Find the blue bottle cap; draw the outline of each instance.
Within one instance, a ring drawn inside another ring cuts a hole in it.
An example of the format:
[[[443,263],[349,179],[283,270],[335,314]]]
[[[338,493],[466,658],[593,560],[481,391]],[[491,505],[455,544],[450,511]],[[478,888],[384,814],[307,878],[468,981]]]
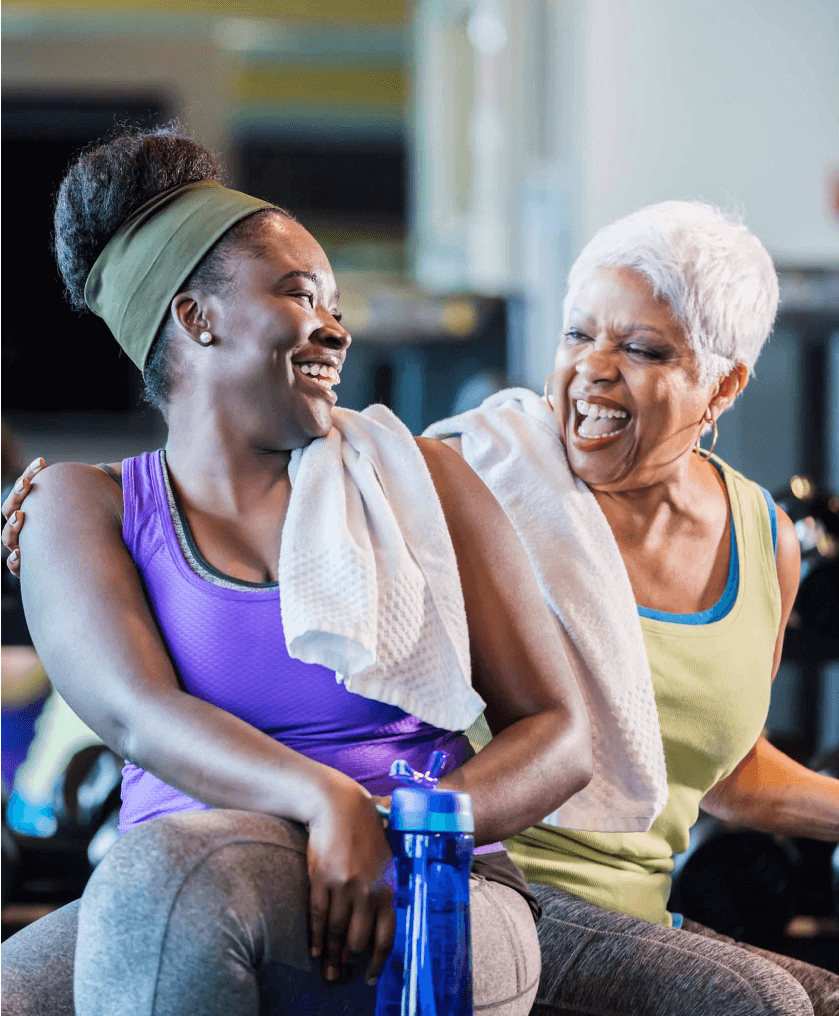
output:
[[[471,797],[468,793],[432,789],[416,786],[402,786],[394,789],[391,796],[391,809],[389,817],[389,827],[394,830],[413,832],[433,832],[472,833],[474,829]]]

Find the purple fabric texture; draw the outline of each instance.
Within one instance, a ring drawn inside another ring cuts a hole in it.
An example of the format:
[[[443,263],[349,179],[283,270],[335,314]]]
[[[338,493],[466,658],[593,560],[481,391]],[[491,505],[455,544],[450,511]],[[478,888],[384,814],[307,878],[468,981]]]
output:
[[[375,795],[389,795],[396,785],[388,776],[392,761],[402,757],[414,768],[423,769],[432,750],[448,751],[447,772],[457,767],[474,753],[463,734],[435,728],[397,708],[348,692],[329,669],[290,658],[286,648],[277,586],[228,589],[205,580],[190,568],[180,547],[168,505],[160,455],[156,451],[123,461],[124,520],[123,537],[141,575],[155,616],[184,690],[241,718],[299,753],[346,773]],[[123,767],[120,829],[121,833],[158,816],[206,807],[129,762]]]

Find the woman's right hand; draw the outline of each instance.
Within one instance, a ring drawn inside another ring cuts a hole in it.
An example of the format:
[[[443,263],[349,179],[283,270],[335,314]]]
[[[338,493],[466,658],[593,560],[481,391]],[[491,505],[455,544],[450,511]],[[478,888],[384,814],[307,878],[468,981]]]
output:
[[[2,541],[10,552],[7,559],[7,566],[14,575],[19,575],[20,567],[20,553],[18,545],[20,532],[24,519],[24,513],[20,511],[20,507],[31,489],[31,483],[34,476],[46,466],[45,460],[40,457],[33,461],[16,481],[11,491],[3,503],[1,512],[8,521],[2,532]]]
[[[310,949],[313,957],[321,957],[326,980],[337,980],[341,971],[369,949],[372,955],[364,979],[372,984],[379,976],[392,946],[395,927],[392,892],[384,877],[392,857],[373,798],[359,784],[339,777],[335,790],[329,793],[327,805],[310,821],[307,856],[310,885]]]

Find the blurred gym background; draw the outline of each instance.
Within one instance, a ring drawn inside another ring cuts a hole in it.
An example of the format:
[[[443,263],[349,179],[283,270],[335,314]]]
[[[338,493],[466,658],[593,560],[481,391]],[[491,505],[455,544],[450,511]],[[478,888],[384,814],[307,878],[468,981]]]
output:
[[[721,422],[718,451],[774,493],[795,518],[805,558],[804,577],[767,726],[773,740],[799,760],[836,774],[839,715],[839,18],[835,0],[707,0],[689,5],[663,0],[207,0],[4,0],[2,45],[4,488],[32,457],[110,462],[164,443],[164,422],[140,401],[139,377],[96,317],[75,315],[65,306],[49,247],[52,197],[74,151],[121,122],[157,123],[178,116],[200,141],[224,157],[230,184],[291,208],[323,244],[337,274],[354,348],[341,379],[340,402],[352,408],[383,400],[415,431],[511,383],[541,389],[552,362],[567,271],[582,245],[599,226],[644,204],[673,197],[700,198],[740,211],[775,259],[783,283],[781,316],[749,389]],[[15,585],[3,570],[3,832],[4,936],[53,905],[74,898],[113,837],[120,766],[55,696],[30,647]],[[835,966],[839,939],[825,845],[744,837],[701,822],[677,887],[683,910],[715,927]]]

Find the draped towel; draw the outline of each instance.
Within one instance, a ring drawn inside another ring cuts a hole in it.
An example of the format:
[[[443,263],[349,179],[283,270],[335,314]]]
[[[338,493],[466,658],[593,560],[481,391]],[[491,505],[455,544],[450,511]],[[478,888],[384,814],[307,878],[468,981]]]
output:
[[[494,394],[478,408],[432,425],[426,436],[461,435],[463,458],[475,469],[504,508],[528,554],[540,588],[558,624],[568,656],[586,701],[592,726],[594,764],[592,782],[544,820],[549,824],[576,830],[623,832],[647,830],[667,801],[668,791],[663,748],[651,678],[634,597],[627,573],[609,525],[588,487],[571,473],[553,414],[544,399],[525,389],[511,389]]]
[[[361,413],[335,408],[329,434],[292,453],[289,471],[293,489],[283,530],[279,564],[279,585],[287,649],[294,658],[332,668],[349,691],[398,707],[438,728],[465,730],[483,710],[484,702],[472,687],[466,614],[454,550],[437,493],[422,454],[409,430],[384,406],[373,405]]]

